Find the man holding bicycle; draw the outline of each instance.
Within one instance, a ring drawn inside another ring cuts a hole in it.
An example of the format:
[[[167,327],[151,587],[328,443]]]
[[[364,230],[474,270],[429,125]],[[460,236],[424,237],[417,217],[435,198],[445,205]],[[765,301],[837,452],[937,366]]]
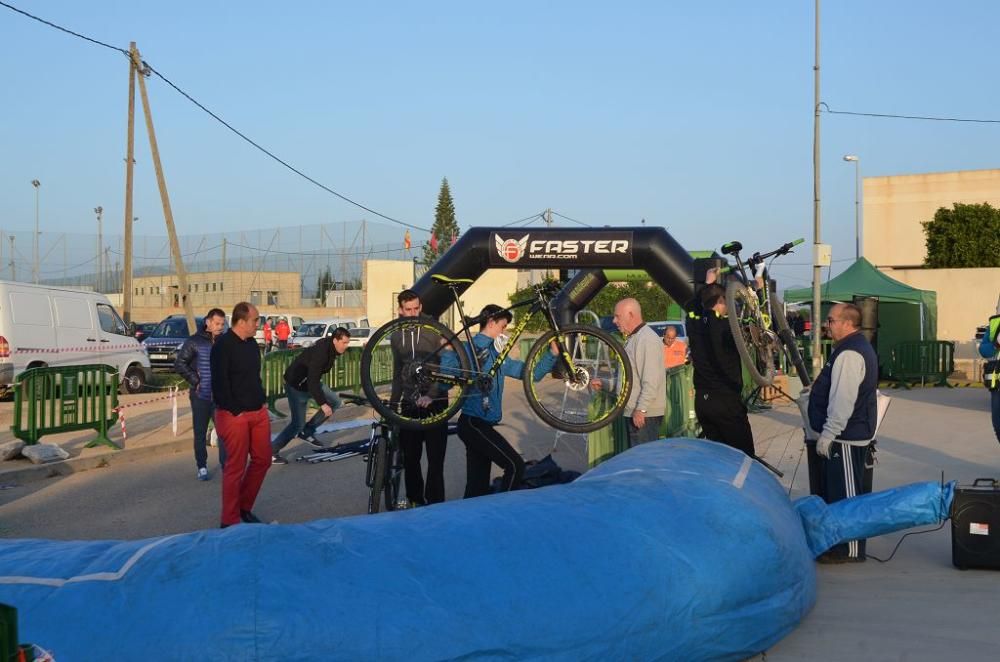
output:
[[[496,464],[503,469],[502,491],[509,491],[522,482],[525,466],[524,459],[495,428],[502,418],[502,402],[505,377],[520,379],[530,378],[539,381],[554,367],[559,349],[553,344],[549,353],[539,360],[532,375],[525,375],[525,362],[509,358],[504,360],[497,375],[486,391],[475,385],[468,390],[458,425],[458,433],[467,450],[467,482],[464,497],[471,498],[490,494],[490,473],[492,464]],[[484,373],[489,371],[501,352],[498,341],[513,318],[511,312],[493,303],[483,308],[479,316],[481,322],[480,331],[472,340],[469,352],[477,355],[481,369]],[[442,352],[442,367],[458,368],[457,363],[449,366],[448,360],[455,352]]]
[[[743,377],[741,360],[727,318],[727,308],[724,288],[717,284],[718,270],[712,268],[706,276],[706,284],[690,306],[686,323],[691,359],[694,370],[693,380],[695,389],[695,412],[705,438],[725,444],[742,451],[750,457],[755,457],[755,448],[747,409],[742,399]]]
[[[445,498],[444,475],[444,466],[447,444],[447,421],[442,421],[440,425],[418,430],[399,430],[400,446],[402,450],[407,499],[415,506],[444,502]],[[393,380],[391,402],[400,402],[403,384],[402,380],[406,365],[415,361],[421,361],[438,353],[442,339],[435,333],[421,333],[421,328],[396,331],[390,338],[393,360]],[[401,413],[408,416],[419,417],[441,412],[446,406],[445,391],[439,384],[433,384],[421,389],[421,395],[413,402],[401,402]],[[416,292],[408,289],[397,295],[399,317],[422,318],[422,304]],[[424,445],[427,451],[427,479],[425,484],[421,468],[421,462]]]

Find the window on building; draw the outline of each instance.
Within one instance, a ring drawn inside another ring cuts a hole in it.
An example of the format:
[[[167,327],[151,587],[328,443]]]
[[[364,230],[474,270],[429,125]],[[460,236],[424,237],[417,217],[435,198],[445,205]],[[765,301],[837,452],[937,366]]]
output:
[[[262,296],[262,291],[250,290],[250,303],[256,306],[260,305]]]
[[[213,292],[217,291],[217,283],[212,283],[212,290]]]
[[[267,305],[279,305],[279,300],[278,291],[267,291]]]
[[[194,284],[194,292],[196,292],[197,294],[199,287],[198,283]]]
[[[224,284],[225,283],[221,282],[219,284],[219,289],[220,291],[224,291]]]
[[[139,294],[139,289],[137,286],[135,289],[135,295],[138,296]]]

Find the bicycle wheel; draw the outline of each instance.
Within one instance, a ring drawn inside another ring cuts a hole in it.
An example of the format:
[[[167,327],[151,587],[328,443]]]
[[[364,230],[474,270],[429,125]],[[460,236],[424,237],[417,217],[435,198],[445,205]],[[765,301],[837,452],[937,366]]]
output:
[[[462,405],[462,398],[474,376],[465,346],[447,327],[429,318],[397,318],[376,330],[362,351],[360,365],[360,381],[365,394],[376,411],[391,424],[406,429],[423,429],[442,424],[452,417]],[[418,407],[416,403],[423,396],[430,396],[433,401],[429,407]]]
[[[613,337],[597,328],[581,325],[568,325],[560,329],[561,345],[568,350],[569,362],[559,357],[556,364],[560,377],[536,382],[532,377],[541,362],[550,352],[550,344],[556,337],[555,331],[550,331],[539,338],[529,351],[525,361],[524,387],[528,404],[541,419],[558,430],[575,433],[587,433],[608,425],[620,414],[628,400],[632,386],[632,368],[623,348]],[[595,392],[591,385],[594,380],[600,380],[602,393]]]
[[[369,492],[368,511],[371,515],[380,511],[380,502],[383,490],[386,469],[387,455],[387,439],[378,435],[374,440],[369,450],[366,473],[366,482],[370,488]]]
[[[726,288],[726,300],[729,324],[738,351],[742,361],[755,384],[765,386],[773,385],[774,369],[775,335],[763,325],[759,301],[755,292],[735,279],[729,281]]]

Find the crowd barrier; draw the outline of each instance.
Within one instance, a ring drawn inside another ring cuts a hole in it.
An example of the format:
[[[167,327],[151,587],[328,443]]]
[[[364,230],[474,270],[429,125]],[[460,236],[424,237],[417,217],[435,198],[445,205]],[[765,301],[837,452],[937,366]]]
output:
[[[700,430],[694,408],[693,368],[689,363],[678,367],[666,369],[666,409],[659,436],[666,438],[677,437],[698,437]],[[588,467],[593,467],[628,449],[629,445],[626,418],[620,417],[611,424],[601,429],[588,434]],[[595,396],[590,405],[590,413],[594,419],[609,407],[613,399],[611,394],[601,392]]]
[[[92,365],[34,368],[21,373],[15,380],[15,397],[12,430],[15,437],[33,446],[44,435],[94,428],[98,436],[88,443],[87,448],[102,444],[115,448],[119,447],[108,438],[108,430],[118,419],[118,392],[119,382],[117,369],[110,365]]]
[[[907,341],[898,344],[892,349],[890,361],[889,376],[896,386],[910,387],[910,382],[930,383],[936,385],[951,386],[947,381],[948,376],[955,371],[954,352],[954,343],[946,341]]]

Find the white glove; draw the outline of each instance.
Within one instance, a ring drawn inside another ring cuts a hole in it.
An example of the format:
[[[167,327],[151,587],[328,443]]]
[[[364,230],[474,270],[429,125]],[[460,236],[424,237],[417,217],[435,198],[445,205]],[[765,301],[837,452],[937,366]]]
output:
[[[834,440],[821,435],[816,444],[816,450],[817,454],[827,459],[831,459],[831,451]]]

